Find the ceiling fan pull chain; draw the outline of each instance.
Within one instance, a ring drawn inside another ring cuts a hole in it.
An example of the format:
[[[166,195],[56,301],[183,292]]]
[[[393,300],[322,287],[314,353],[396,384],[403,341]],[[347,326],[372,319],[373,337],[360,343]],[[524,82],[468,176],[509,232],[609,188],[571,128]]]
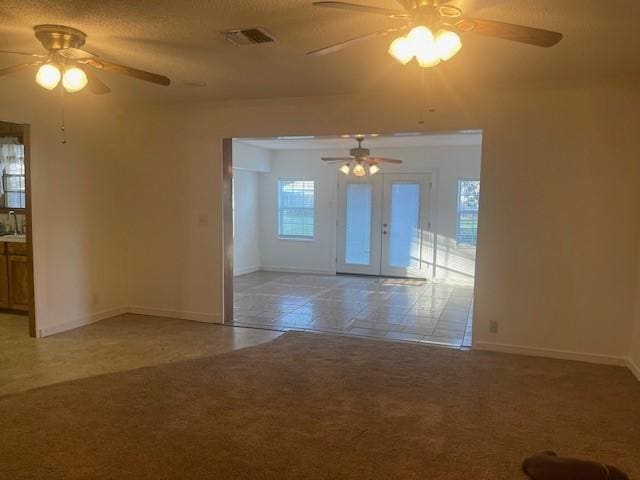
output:
[[[61,93],[60,95],[61,117],[61,143],[66,145],[67,141],[66,139],[65,122],[65,106],[64,102],[65,98],[65,90],[61,86],[57,88],[59,88]]]

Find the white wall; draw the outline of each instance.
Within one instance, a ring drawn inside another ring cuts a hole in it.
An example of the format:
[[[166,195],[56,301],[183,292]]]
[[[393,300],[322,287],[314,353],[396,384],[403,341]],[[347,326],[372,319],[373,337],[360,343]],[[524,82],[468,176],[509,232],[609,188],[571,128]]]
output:
[[[259,210],[260,194],[260,173],[271,172],[272,155],[269,150],[233,141],[234,205],[234,276],[258,271],[261,265],[260,256],[260,214]]]
[[[147,308],[173,312],[187,318],[198,311],[205,318],[219,318],[221,306],[221,138],[316,134],[333,135],[347,132],[445,131],[474,128],[483,129],[481,214],[477,254],[474,343],[481,348],[508,349],[559,356],[564,355],[604,361],[621,361],[629,356],[635,309],[640,204],[640,169],[637,161],[640,139],[635,129],[640,93],[636,84],[574,88],[491,92],[462,86],[434,91],[437,112],[427,115],[413,96],[389,95],[232,102],[204,105],[146,106],[131,117],[146,142],[130,152],[136,160],[129,173],[139,188],[129,188],[130,224],[135,231],[128,245],[133,301]],[[183,168],[178,180],[167,172],[179,157]],[[177,218],[183,228],[166,230],[166,218]],[[197,212],[208,213],[209,227],[198,226]],[[500,322],[498,334],[489,334],[490,321]]]
[[[254,272],[260,270],[260,247],[261,237],[260,233],[259,194],[259,173],[253,171],[234,169],[234,242],[233,246],[234,252],[234,276]]]
[[[271,174],[260,175],[261,189],[261,262],[265,269],[284,271],[300,271],[314,273],[335,273],[337,197],[337,167],[328,166],[319,160],[323,156],[344,156],[344,150],[315,150],[281,150],[273,152]],[[403,160],[403,165],[383,165],[383,171],[387,173],[414,173],[431,172],[434,186],[432,194],[431,217],[432,229],[438,234],[437,271],[439,278],[462,283],[469,283],[473,281],[475,266],[475,248],[458,248],[456,242],[457,192],[457,180],[462,177],[480,177],[481,145],[475,146],[445,146],[398,148],[376,148],[375,154]],[[301,241],[277,238],[277,181],[286,178],[316,180],[315,238],[311,241]],[[425,261],[432,262],[432,254],[425,254]]]
[[[0,105],[0,121],[31,124],[33,234],[37,328],[40,334],[45,335],[120,313],[126,305],[127,276],[125,261],[125,238],[128,228],[121,178],[128,174],[122,169],[133,160],[124,156],[121,139],[125,138],[125,123],[119,107],[108,97],[91,96],[88,92],[66,97],[67,135],[68,143],[64,146],[59,139],[60,113],[59,96],[40,88],[22,84],[26,89],[18,95],[3,95]]]
[[[640,380],[640,263],[639,261],[638,270],[638,277],[636,297],[636,301],[635,324],[633,329],[629,358],[629,366],[636,377]]]
[[[351,132],[442,131],[475,128],[484,130],[481,210],[477,257],[474,342],[479,347],[614,362],[630,357],[636,313],[640,203],[640,136],[636,135],[640,94],[637,83],[573,88],[483,91],[467,84],[434,90],[437,112],[427,115],[413,96],[396,95],[390,85],[386,94],[263,101],[129,106],[125,116],[110,96],[98,97],[83,93],[67,97],[68,145],[58,143],[59,112],[57,101],[48,91],[20,89],[16,95],[2,91],[1,120],[33,124],[33,194],[36,307],[41,330],[50,331],[103,316],[128,304],[130,309],[208,321],[220,320],[222,283],[221,186],[222,138],[313,134],[332,135]],[[499,321],[499,333],[489,334],[490,321]]]
[[[272,155],[270,151],[262,148],[240,142],[234,141],[232,146],[233,162],[233,168],[236,169],[253,171],[258,172],[269,172],[271,169]]]
[[[272,151],[272,173],[260,175],[261,205],[260,211],[261,231],[261,257],[262,267],[267,270],[335,274],[335,232],[336,188],[337,178],[335,172],[323,165],[318,159],[316,151]],[[315,180],[315,227],[313,240],[295,240],[278,238],[277,218],[278,213],[277,186],[278,180],[288,178]]]
[[[632,370],[636,377],[640,380],[640,320],[636,320],[635,333],[633,338],[630,356],[630,365]]]

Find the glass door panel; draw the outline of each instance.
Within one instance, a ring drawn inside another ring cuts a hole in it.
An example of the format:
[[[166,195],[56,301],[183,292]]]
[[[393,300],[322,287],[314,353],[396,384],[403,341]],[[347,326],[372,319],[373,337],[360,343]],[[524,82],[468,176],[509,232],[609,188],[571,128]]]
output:
[[[341,175],[338,186],[337,259],[337,272],[346,273],[380,275],[380,259],[381,241],[380,234],[382,202],[382,179],[378,177],[347,177]]]
[[[371,229],[373,204],[372,206],[373,188],[372,184],[355,184],[351,183],[347,185],[346,196],[346,214],[345,227],[346,231],[345,254],[345,263],[353,265],[371,265],[371,238],[372,234]]]
[[[428,191],[429,179],[427,174],[393,174],[384,176],[382,248],[381,274],[387,276],[426,278],[427,265],[425,244],[428,233]]]
[[[392,183],[390,199],[391,205],[391,216],[388,230],[389,240],[389,267],[405,268],[420,268],[420,207],[421,185],[417,183]]]

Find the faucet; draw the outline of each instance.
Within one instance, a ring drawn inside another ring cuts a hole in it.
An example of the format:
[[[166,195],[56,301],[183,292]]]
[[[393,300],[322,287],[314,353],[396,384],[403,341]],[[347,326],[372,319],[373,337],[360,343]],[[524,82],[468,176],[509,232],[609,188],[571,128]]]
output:
[[[15,228],[14,229],[14,233],[12,234],[16,235],[19,233],[18,230],[18,223],[17,216],[15,212],[16,211],[11,210],[8,214],[8,218],[9,224],[12,216],[13,216]]]

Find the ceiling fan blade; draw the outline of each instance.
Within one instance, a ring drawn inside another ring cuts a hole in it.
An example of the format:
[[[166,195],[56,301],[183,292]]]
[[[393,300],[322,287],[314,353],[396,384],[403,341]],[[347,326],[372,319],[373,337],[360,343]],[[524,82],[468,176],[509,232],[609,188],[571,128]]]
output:
[[[408,11],[416,7],[416,0],[396,0],[396,2],[402,6],[402,8]]]
[[[384,8],[355,4],[337,1],[317,1],[312,3],[315,6],[353,11],[381,15],[393,18],[407,18],[408,14],[403,11]]]
[[[310,56],[314,56],[330,54],[352,46],[360,42],[377,37],[381,37],[404,30],[409,27],[404,27],[400,28],[394,28],[382,30],[360,36],[329,46],[306,53]]]
[[[105,61],[101,59],[100,60],[92,59],[87,59],[84,63],[98,69],[132,77],[137,79],[154,83],[165,86],[171,85],[171,81],[168,77],[121,65]]]
[[[24,64],[19,64],[4,68],[5,69],[0,69],[0,76],[5,76],[22,70],[32,66],[37,65],[37,63],[26,63]]]
[[[65,49],[61,49],[56,52],[65,58],[75,60],[80,60],[92,58],[96,58],[97,55],[82,49],[76,48],[67,48]]]
[[[560,33],[536,28],[495,21],[471,18],[464,18],[455,23],[458,30],[462,32],[470,32],[482,35],[504,39],[546,48],[556,45],[564,36]]]
[[[45,58],[49,55],[44,54],[40,54],[24,52],[10,51],[8,51],[0,50],[0,54],[13,54],[17,55],[30,56],[38,58]]]
[[[322,157],[322,160],[328,162],[341,162],[350,161],[354,159],[354,157],[350,157],[352,156],[348,157]]]
[[[367,160],[379,163],[384,163],[401,164],[403,160],[385,158],[381,157],[368,157]]]
[[[92,69],[84,67],[81,69],[86,73],[88,80],[87,88],[94,94],[99,95],[107,94],[111,92],[111,89],[95,75]]]

